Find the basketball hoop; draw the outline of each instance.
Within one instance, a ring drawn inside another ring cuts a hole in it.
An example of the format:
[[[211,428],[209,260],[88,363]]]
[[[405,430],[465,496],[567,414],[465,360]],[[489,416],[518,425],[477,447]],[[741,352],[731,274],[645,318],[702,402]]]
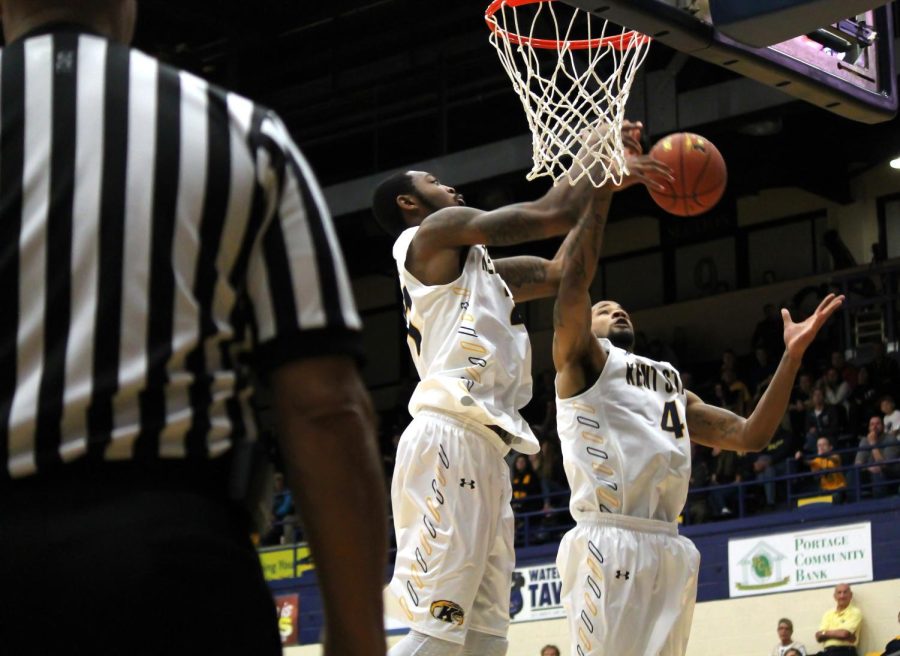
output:
[[[607,35],[609,24],[588,12],[551,0],[493,0],[486,10],[485,19],[491,31],[490,40],[522,103],[532,133],[533,167],[526,177],[529,181],[548,174],[557,182],[565,177],[573,185],[586,175],[596,188],[610,181],[618,185],[627,172],[621,130],[630,89],[637,71],[646,56],[651,39],[639,33],[623,29]]]

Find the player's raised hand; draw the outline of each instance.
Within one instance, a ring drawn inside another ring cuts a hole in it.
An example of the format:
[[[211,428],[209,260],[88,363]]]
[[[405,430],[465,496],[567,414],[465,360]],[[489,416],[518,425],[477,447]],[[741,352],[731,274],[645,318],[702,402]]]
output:
[[[635,122],[624,120],[622,126],[621,133],[624,147],[627,154],[634,155],[639,155],[643,153],[643,147],[641,141],[643,126],[642,122]]]
[[[845,298],[843,295],[839,296],[831,293],[824,298],[814,312],[805,320],[799,323],[794,323],[787,309],[782,308],[781,312],[784,323],[784,339],[786,350],[789,356],[798,360],[802,357],[810,343],[811,343],[822,326],[834,312],[840,308]]]
[[[623,177],[622,183],[614,188],[618,191],[625,189],[636,184],[643,184],[648,187],[663,191],[667,189],[662,180],[674,181],[673,172],[669,166],[648,155],[626,153],[626,158],[628,174]]]

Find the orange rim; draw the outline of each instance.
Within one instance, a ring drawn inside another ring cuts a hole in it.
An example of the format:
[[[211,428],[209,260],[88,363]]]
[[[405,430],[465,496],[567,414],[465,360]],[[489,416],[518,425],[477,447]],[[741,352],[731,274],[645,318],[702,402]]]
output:
[[[538,49],[561,50],[565,49],[576,50],[611,48],[618,50],[625,50],[635,46],[649,42],[652,38],[634,31],[626,32],[622,34],[595,39],[589,39],[569,41],[562,41],[551,39],[534,38],[515,34],[501,28],[494,15],[504,6],[515,8],[521,6],[556,1],[554,0],[493,0],[486,10],[485,17],[486,22],[491,31],[515,45],[528,45]]]

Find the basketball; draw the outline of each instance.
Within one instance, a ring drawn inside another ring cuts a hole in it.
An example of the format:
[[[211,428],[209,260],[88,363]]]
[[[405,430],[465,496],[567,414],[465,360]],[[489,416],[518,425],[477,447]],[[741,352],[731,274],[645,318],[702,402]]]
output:
[[[651,197],[665,211],[678,216],[695,216],[710,210],[721,198],[727,185],[727,170],[724,160],[715,145],[703,137],[692,133],[676,133],[667,136],[656,143],[650,151],[651,156],[667,165],[672,169],[675,180],[671,182],[664,180],[665,191],[656,190],[648,187]]]

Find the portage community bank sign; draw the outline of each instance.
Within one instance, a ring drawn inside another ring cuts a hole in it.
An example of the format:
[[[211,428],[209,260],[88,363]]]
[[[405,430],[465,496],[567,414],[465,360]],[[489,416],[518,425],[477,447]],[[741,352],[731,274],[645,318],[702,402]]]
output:
[[[871,534],[871,525],[869,522],[811,530],[760,536],[744,539],[728,540],[729,595],[735,597],[782,592],[873,580]]]

